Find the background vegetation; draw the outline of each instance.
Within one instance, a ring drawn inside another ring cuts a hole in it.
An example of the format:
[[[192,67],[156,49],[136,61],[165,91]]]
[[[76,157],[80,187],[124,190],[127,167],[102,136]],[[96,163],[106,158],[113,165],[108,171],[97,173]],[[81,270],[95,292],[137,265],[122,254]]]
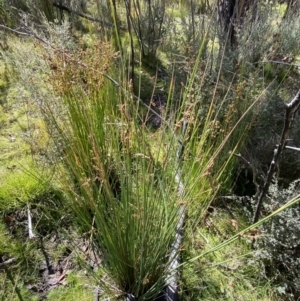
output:
[[[104,1],[0,0],[0,125],[1,129],[0,204],[0,300],[79,300],[119,299],[154,300],[167,295],[174,300],[296,300],[300,296],[299,265],[299,123],[297,113],[300,101],[299,86],[300,21],[298,0],[265,2],[261,1],[202,0],[180,1]],[[287,124],[288,110],[295,103],[292,119]],[[272,154],[277,151],[280,155],[279,162]],[[270,174],[270,164],[276,166]],[[261,198],[262,206],[256,207]]]

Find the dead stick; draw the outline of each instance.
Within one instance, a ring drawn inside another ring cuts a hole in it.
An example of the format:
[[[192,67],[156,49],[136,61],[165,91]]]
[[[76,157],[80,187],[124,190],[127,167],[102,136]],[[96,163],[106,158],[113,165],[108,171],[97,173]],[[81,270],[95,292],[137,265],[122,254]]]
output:
[[[16,258],[11,258],[5,261],[0,263],[0,269],[1,267],[5,267],[5,266],[16,261]]]
[[[296,151],[300,151],[300,148],[288,146],[285,146],[286,149],[295,150]]]
[[[62,10],[66,11],[70,14],[78,15],[79,16],[93,22],[100,23],[102,26],[114,28],[114,24],[103,20],[101,19],[95,18],[89,15],[79,11],[74,10],[66,6],[58,4],[59,3],[53,3],[53,6]],[[128,30],[124,27],[122,26],[118,28],[125,31]]]
[[[171,248],[169,257],[171,261],[169,267],[167,271],[167,285],[165,289],[165,299],[168,301],[178,301],[178,282],[179,273],[178,268],[180,264],[180,254],[179,250],[183,239],[183,227],[185,222],[186,216],[186,205],[184,204],[180,206],[178,213],[178,221],[176,225],[175,232],[175,238]],[[175,181],[178,186],[177,191],[178,199],[180,200],[184,198],[185,191],[185,187],[182,181],[181,166],[184,149],[184,145],[180,143],[179,144],[176,156],[177,165],[175,177]],[[184,140],[188,123],[185,119],[183,123],[182,134],[182,143]]]
[[[259,197],[255,211],[253,219],[253,223],[256,223],[258,221],[263,199],[267,193],[274,173],[275,172],[275,168],[284,149],[286,141],[290,133],[294,118],[294,116],[299,107],[300,103],[300,89],[295,97],[290,103],[286,104],[285,110],[285,116],[284,127],[281,135],[280,142],[275,148],[273,158],[269,167],[266,179]]]

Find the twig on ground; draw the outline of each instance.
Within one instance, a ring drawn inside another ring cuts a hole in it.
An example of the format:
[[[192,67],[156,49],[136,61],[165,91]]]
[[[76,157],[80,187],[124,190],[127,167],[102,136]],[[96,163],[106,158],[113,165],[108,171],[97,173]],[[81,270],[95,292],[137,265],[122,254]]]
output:
[[[2,267],[6,267],[5,266],[12,263],[16,261],[16,258],[11,258],[5,261],[0,263],[0,268]]]
[[[267,60],[269,61],[264,61],[261,63],[269,63],[269,62],[277,64],[285,65],[289,66],[293,66],[297,68],[300,68],[300,65],[286,62],[282,61],[277,61]]]
[[[29,239],[32,239],[36,237],[37,236],[33,233],[32,228],[32,219],[29,205],[27,204],[28,221],[28,227]]]
[[[4,29],[5,30],[10,31],[18,35],[20,35],[33,37],[35,36],[31,33],[21,31],[13,29],[2,24],[0,24],[0,28]]]
[[[258,221],[261,209],[263,199],[267,193],[274,173],[275,172],[275,168],[283,151],[293,123],[294,116],[300,105],[300,90],[299,90],[293,100],[285,106],[286,111],[285,112],[285,118],[284,125],[279,144],[275,147],[273,158],[269,167],[268,173],[262,189],[259,196],[253,219],[253,223],[256,223]]]
[[[100,288],[97,286],[94,291],[94,301],[99,301],[99,298]]]
[[[232,195],[228,196],[222,196],[218,197],[221,198],[225,200],[238,201],[247,202],[245,201],[250,201],[251,199],[251,197],[247,196],[239,196],[235,195]]]
[[[52,273],[52,265],[51,265],[49,257],[46,251],[43,243],[43,239],[41,235],[39,238],[40,238],[40,249],[44,257],[46,264],[49,275],[50,274]]]
[[[288,146],[285,146],[285,149],[295,150],[296,151],[300,151],[300,148]]]

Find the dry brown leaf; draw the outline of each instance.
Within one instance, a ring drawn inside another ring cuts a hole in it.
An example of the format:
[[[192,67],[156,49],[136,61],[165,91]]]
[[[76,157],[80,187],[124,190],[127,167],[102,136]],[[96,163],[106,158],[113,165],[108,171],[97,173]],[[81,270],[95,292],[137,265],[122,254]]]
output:
[[[233,227],[234,227],[237,232],[239,228],[238,223],[235,219],[231,219],[231,223]]]

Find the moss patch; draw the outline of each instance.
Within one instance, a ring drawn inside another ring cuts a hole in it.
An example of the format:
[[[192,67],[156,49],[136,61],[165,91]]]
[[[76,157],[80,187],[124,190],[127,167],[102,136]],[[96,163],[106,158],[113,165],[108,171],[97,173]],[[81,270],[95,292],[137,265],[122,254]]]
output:
[[[241,237],[241,239],[237,240],[218,251],[211,253],[199,260],[183,268],[182,277],[182,288],[181,295],[183,300],[230,300],[234,301],[239,300],[248,300],[253,301],[258,300],[265,301],[278,300],[272,293],[271,281],[266,281],[262,272],[259,262],[255,260],[253,251],[248,237]],[[206,220],[204,225],[196,229],[193,234],[189,235],[190,239],[186,247],[191,258],[200,254],[208,251],[213,247],[221,243],[233,235],[238,231],[246,227],[246,225],[240,216],[236,219],[232,218],[226,211],[219,209],[213,212]]]

